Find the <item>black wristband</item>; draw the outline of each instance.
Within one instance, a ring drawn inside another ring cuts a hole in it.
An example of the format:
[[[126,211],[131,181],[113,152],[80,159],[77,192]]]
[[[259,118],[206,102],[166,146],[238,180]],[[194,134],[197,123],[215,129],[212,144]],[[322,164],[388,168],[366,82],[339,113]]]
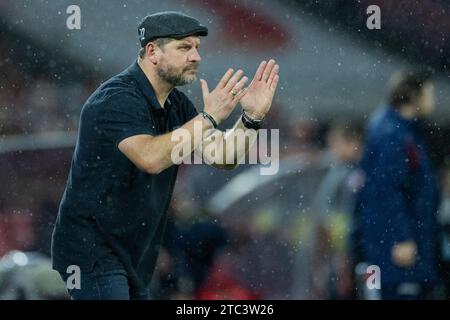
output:
[[[203,118],[208,119],[211,123],[214,129],[216,129],[218,125],[217,124],[217,123],[211,115],[204,111],[201,112],[201,113],[203,117]]]
[[[242,114],[242,121],[245,127],[249,129],[259,130],[263,121],[264,120],[256,120],[252,119],[246,115],[245,111],[243,111]]]

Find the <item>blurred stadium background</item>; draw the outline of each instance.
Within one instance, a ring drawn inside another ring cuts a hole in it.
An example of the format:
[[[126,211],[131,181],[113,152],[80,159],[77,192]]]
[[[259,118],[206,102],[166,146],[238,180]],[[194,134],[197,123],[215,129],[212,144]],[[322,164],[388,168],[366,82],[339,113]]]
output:
[[[446,159],[450,153],[448,140],[450,132],[450,0],[425,0],[418,2],[401,0],[317,1],[270,0],[266,1],[198,0],[167,0],[163,2],[134,0],[20,1],[2,0],[0,6],[0,258],[0,299],[44,299],[65,298],[64,290],[56,272],[50,271],[49,257],[51,232],[67,176],[77,132],[78,116],[84,101],[100,83],[126,67],[137,57],[138,48],[136,24],[145,14],[165,10],[179,10],[196,17],[210,28],[210,35],[202,40],[200,76],[215,84],[227,67],[242,68],[251,75],[260,60],[275,57],[281,66],[281,83],[265,127],[280,129],[280,172],[274,176],[259,176],[257,166],[244,165],[233,171],[219,171],[203,165],[181,166],[171,208],[166,240],[160,256],[152,290],[154,298],[169,299],[259,298],[264,299],[350,299],[358,297],[353,267],[349,261],[348,237],[351,231],[352,170],[359,157],[358,152],[344,153],[345,143],[361,143],[359,134],[369,115],[382,101],[387,80],[394,71],[412,67],[426,67],[434,72],[437,100],[437,113],[427,123],[427,133],[436,167],[441,169],[444,197],[450,198],[450,172]],[[372,4],[381,6],[382,30],[368,30],[366,8]],[[77,4],[81,10],[81,30],[67,30],[67,6]],[[201,111],[202,107],[200,88],[198,82],[183,89]],[[344,139],[338,144],[332,133]],[[237,112],[223,128],[235,121]],[[350,129],[353,134],[349,139],[345,132]]]

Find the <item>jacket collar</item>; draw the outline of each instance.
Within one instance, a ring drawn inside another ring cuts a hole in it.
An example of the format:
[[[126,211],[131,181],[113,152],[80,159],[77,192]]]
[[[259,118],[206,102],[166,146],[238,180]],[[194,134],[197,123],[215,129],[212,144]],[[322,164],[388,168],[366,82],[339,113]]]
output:
[[[172,105],[170,99],[172,92],[170,93],[168,98],[165,104],[164,108],[162,108],[157,98],[153,87],[145,74],[141,68],[136,60],[128,69],[129,73],[136,79],[138,86],[141,91],[150,105],[152,109],[157,110],[163,113]]]
[[[417,129],[420,124],[420,120],[418,118],[412,119],[407,119],[402,116],[396,109],[389,105],[385,107],[388,117],[392,119],[399,124],[400,124],[412,129]]]

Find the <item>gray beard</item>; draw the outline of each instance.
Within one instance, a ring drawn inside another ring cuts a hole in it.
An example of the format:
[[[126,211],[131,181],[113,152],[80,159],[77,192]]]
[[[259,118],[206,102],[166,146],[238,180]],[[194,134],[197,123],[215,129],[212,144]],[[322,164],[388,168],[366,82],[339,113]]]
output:
[[[185,77],[183,77],[183,72],[177,73],[171,68],[169,66],[165,68],[158,68],[157,71],[159,77],[174,87],[178,86],[182,86],[194,82],[195,78],[196,77],[193,77],[189,79]]]

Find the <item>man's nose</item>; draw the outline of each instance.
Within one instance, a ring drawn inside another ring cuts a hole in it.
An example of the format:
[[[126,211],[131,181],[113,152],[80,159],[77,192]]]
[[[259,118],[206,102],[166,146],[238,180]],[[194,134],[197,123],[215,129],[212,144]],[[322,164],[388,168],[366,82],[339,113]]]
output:
[[[189,60],[193,62],[200,62],[201,60],[200,54],[199,54],[198,50],[194,49],[190,56],[189,55]]]

